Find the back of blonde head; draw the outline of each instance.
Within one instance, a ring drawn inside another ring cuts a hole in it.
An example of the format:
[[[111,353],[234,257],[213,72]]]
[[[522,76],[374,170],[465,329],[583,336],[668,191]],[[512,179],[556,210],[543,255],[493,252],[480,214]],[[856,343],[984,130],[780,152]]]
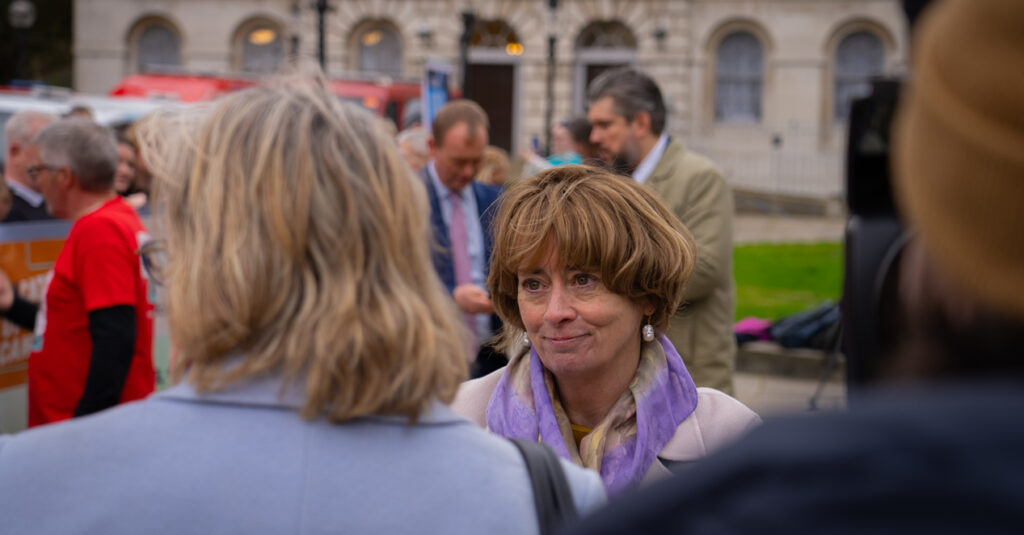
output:
[[[202,391],[217,389],[240,379],[269,372],[283,372],[289,380],[304,379],[307,397],[302,416],[310,418],[323,414],[334,422],[382,412],[417,416],[435,399],[450,401],[465,373],[460,324],[451,302],[430,266],[426,195],[401,161],[393,142],[371,115],[340,102],[319,83],[300,78],[274,87],[254,88],[229,96],[200,117],[150,120],[139,136],[156,175],[155,198],[168,243],[168,313],[176,355],[172,371],[176,380],[183,377]]]

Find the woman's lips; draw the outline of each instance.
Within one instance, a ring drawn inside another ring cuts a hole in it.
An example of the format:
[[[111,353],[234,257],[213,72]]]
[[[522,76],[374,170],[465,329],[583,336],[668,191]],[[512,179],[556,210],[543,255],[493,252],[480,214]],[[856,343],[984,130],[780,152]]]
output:
[[[571,347],[581,341],[586,335],[581,334],[579,335],[574,335],[570,336],[562,335],[544,337],[555,349]]]

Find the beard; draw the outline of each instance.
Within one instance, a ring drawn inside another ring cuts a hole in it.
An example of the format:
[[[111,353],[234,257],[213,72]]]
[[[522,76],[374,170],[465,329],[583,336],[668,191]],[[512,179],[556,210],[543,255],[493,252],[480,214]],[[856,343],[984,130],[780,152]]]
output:
[[[601,156],[606,168],[616,173],[629,176],[635,171],[641,160],[639,144],[634,139],[627,139],[618,153],[613,154],[604,150],[601,151]]]

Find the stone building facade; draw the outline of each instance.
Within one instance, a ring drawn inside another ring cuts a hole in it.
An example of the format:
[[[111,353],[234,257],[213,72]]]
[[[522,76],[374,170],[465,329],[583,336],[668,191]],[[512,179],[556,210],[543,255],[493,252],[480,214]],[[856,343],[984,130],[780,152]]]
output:
[[[660,83],[670,109],[669,132],[716,160],[736,189],[832,198],[841,194],[846,101],[861,92],[872,75],[901,75],[906,68],[907,36],[899,0],[560,0],[553,12],[547,0],[330,0],[325,19],[325,49],[329,76],[360,74],[417,79],[430,59],[451,63],[459,80],[462,56],[463,12],[476,17],[466,54],[467,95],[479,98],[495,120],[494,138],[513,151],[543,137],[547,99],[548,37],[556,38],[553,118],[565,118],[585,110],[585,84],[604,69],[625,63],[644,69]],[[271,72],[298,57],[316,58],[318,46],[318,15],[311,0],[81,0],[75,4],[75,81],[78,91],[106,92],[124,76],[138,71],[178,69],[193,72]]]

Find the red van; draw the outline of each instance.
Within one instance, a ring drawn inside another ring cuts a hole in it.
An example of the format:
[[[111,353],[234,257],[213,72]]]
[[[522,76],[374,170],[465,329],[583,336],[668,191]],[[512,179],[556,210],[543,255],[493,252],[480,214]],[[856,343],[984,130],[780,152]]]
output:
[[[333,79],[330,83],[334,92],[346,101],[357,103],[381,117],[387,118],[393,121],[399,130],[403,129],[413,122],[419,122],[421,85],[417,82],[399,81],[386,81],[348,80]]]
[[[173,100],[187,103],[212,100],[221,95],[254,85],[257,83],[253,80],[196,75],[176,74],[135,74],[125,77],[107,94],[117,97],[135,97]]]
[[[134,74],[125,78],[110,91],[109,95],[117,97],[137,97],[172,100],[182,102],[192,102],[212,100],[221,95],[255,85],[259,80],[237,77],[228,77],[188,74]],[[380,80],[366,79],[333,79],[329,82],[334,92],[344,100],[359,104],[381,117],[391,119],[399,130],[419,121],[421,83],[414,81],[395,81],[385,78]]]

